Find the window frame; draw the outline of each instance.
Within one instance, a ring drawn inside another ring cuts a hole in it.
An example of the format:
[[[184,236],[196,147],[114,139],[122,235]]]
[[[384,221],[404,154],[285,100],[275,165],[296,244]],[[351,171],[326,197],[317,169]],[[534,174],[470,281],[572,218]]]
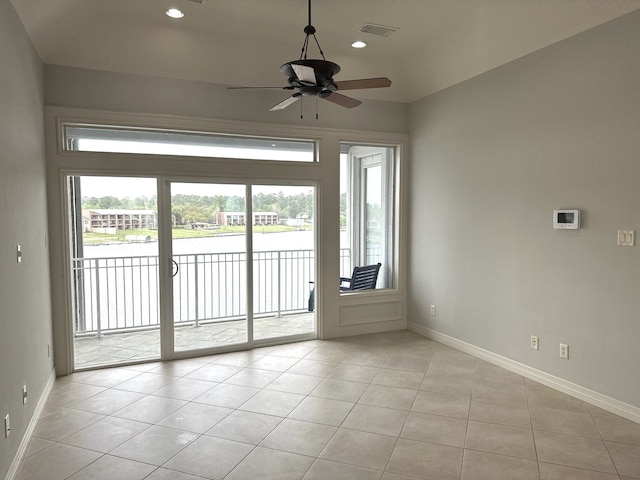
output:
[[[109,155],[117,154],[128,155],[141,155],[151,157],[164,157],[177,156],[190,158],[213,159],[225,158],[240,161],[282,162],[306,164],[315,163],[319,161],[317,140],[302,137],[298,138],[291,137],[248,135],[200,130],[148,127],[95,123],[61,122],[61,129],[62,140],[60,144],[62,151],[100,154]],[[164,144],[168,146],[200,146],[206,148],[223,148],[227,149],[227,155],[202,155],[183,153],[165,153],[154,151],[130,151],[99,149],[80,149],[78,144],[81,139],[78,135],[69,135],[73,129],[93,131],[93,135],[87,135],[86,140],[98,140],[127,142],[141,145],[153,143],[153,137],[156,136],[157,144]],[[266,158],[247,156],[229,155],[236,147],[240,151],[264,151],[273,152],[272,156],[277,158]],[[277,155],[281,152],[297,152],[301,155],[312,155],[310,160],[287,159]],[[261,141],[275,148],[278,143],[291,147],[283,150],[269,150],[268,145],[263,148],[259,148]],[[311,152],[305,152],[294,148],[295,144],[311,146]],[[171,137],[184,139],[191,138],[191,142],[178,143],[170,141]],[[110,138],[107,132],[122,133],[122,138],[115,136]],[[206,139],[217,139],[219,143],[206,143]],[[242,146],[242,140],[248,143]],[[146,134],[149,141],[144,140]]]
[[[374,291],[340,292],[344,295],[355,293],[377,294],[381,291],[392,291],[400,289],[398,284],[400,264],[399,253],[397,246],[400,240],[399,197],[400,190],[399,159],[400,144],[376,144],[341,141],[341,155],[347,155],[347,166],[344,170],[348,176],[346,183],[347,187],[347,228],[349,248],[351,252],[351,271],[354,266],[381,262],[382,265],[378,279],[378,286]],[[367,230],[363,223],[367,218],[366,208],[367,184],[367,168],[381,166],[381,210],[384,216],[383,235],[380,260],[370,261],[367,254]],[[380,154],[381,161],[372,161],[365,158]],[[342,152],[345,146],[349,148],[347,152]],[[352,272],[342,272],[348,276]]]

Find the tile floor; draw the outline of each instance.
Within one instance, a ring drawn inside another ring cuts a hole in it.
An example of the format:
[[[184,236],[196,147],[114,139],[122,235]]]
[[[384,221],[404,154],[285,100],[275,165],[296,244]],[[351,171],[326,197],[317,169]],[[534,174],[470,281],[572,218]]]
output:
[[[19,471],[18,480],[60,479],[237,480],[408,480],[412,479],[459,480],[507,479],[576,480],[627,480],[640,478],[640,426],[510,372],[405,330],[329,341],[318,340],[209,357],[77,373],[57,380]]]

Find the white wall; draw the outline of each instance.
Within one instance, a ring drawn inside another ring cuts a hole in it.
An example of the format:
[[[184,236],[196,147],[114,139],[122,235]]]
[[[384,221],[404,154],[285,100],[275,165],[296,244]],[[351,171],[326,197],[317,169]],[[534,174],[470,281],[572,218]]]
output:
[[[9,0],[0,0],[0,64],[3,70],[0,79],[0,479],[4,477],[18,449],[39,398],[42,394],[53,368],[52,358],[47,356],[47,345],[52,344],[48,252],[45,243],[47,223],[43,119],[43,68]],[[9,438],[4,439],[4,428],[2,420],[8,412],[11,417],[12,431]],[[16,244],[22,245],[23,261],[20,265],[16,260]],[[28,402],[23,407],[21,389],[26,382],[28,390]]]
[[[635,12],[576,36],[412,104],[410,116],[411,153],[410,184],[409,321],[585,387],[636,407],[640,407],[640,380],[636,369],[640,362],[640,247],[616,247],[617,229],[640,229],[640,12]],[[583,227],[575,232],[552,229],[552,211],[559,208],[580,208],[583,213]],[[570,345],[570,360],[562,360],[557,353],[561,342]],[[529,335],[540,336],[540,351],[529,349]],[[429,304],[437,305],[437,316],[429,316]]]
[[[318,118],[316,121],[316,98],[304,98],[288,108],[271,113],[269,109],[290,95],[291,91],[255,90],[229,90],[223,86],[208,83],[76,68],[53,65],[45,65],[45,98],[48,105],[88,108],[92,109],[182,116],[303,126],[401,133],[408,132],[407,104],[366,100],[357,108],[347,109],[323,100],[318,101]],[[300,120],[301,106],[304,119]]]

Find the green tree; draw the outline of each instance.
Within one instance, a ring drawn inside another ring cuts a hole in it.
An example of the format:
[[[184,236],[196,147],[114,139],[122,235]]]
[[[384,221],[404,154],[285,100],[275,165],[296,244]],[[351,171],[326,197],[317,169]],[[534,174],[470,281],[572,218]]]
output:
[[[184,224],[183,211],[183,207],[181,206],[175,206],[172,208],[172,212],[173,220],[175,225],[182,225]]]
[[[201,222],[208,222],[210,216],[205,208],[198,206],[191,205],[184,208],[183,220],[185,224],[189,224]]]
[[[340,194],[340,214],[346,218],[347,212],[347,194],[348,193],[344,192]]]
[[[98,207],[102,209],[113,209],[122,208],[120,199],[112,196],[107,196],[105,197],[101,197],[98,201]]]
[[[99,199],[95,197],[82,197],[82,208],[85,209],[95,208],[99,208]]]
[[[232,196],[227,199],[226,204],[226,210],[224,211],[231,212],[240,212],[245,211],[245,201],[244,197]]]

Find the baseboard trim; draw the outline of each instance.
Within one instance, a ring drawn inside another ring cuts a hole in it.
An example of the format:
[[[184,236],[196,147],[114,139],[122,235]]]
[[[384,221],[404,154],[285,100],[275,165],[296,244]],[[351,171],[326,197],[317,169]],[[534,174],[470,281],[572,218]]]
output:
[[[15,476],[17,475],[19,466],[25,455],[31,439],[37,425],[38,420],[45,406],[56,380],[56,373],[54,368],[51,373],[43,392],[37,404],[34,412],[16,453],[5,477],[5,480],[14,480]]]
[[[502,356],[447,335],[441,333],[419,324],[408,322],[407,329],[443,344],[474,356],[557,390],[640,424],[640,408],[625,403],[555,376]]]

